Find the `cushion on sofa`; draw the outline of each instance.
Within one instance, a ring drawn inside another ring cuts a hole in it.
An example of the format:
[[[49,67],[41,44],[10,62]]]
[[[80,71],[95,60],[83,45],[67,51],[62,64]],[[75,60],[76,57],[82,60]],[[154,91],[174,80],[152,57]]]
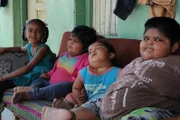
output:
[[[40,120],[41,118],[42,107],[45,106],[51,106],[52,102],[50,101],[36,100],[24,101],[18,104],[12,104],[11,100],[12,100],[13,91],[14,90],[10,89],[4,92],[3,100],[3,104],[4,103],[6,108],[13,112],[15,114],[19,116],[20,118],[28,120]]]
[[[41,119],[41,115],[42,107],[45,106],[51,106],[52,102],[48,101],[26,101],[19,103],[21,104],[15,104],[17,105],[12,104],[11,99],[13,94],[13,90],[12,89],[8,89],[10,90],[5,91],[2,99],[3,102],[0,105],[0,111],[2,112],[4,108],[5,107],[14,113],[14,114],[19,116],[20,118],[30,120],[39,120]],[[21,52],[6,52],[0,55],[0,76],[4,75],[16,70],[17,69],[27,64],[29,60],[28,61],[28,57],[27,53]]]
[[[17,69],[23,66],[28,63],[29,59],[28,61],[28,57],[26,53],[22,52],[6,52],[0,55],[0,76],[4,75],[16,70]]]

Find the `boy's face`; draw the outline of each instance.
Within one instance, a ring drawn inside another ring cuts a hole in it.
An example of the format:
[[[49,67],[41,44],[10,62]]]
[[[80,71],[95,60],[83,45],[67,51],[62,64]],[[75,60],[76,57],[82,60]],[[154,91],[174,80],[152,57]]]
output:
[[[155,59],[163,57],[170,55],[172,51],[171,48],[170,40],[158,31],[159,30],[155,28],[151,28],[149,29],[145,32],[144,37],[140,44],[140,52],[141,56],[144,60]]]

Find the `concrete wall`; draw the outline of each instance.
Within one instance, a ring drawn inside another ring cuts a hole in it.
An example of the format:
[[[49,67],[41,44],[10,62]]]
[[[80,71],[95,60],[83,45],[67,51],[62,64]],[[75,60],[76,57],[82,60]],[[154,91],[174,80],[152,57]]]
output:
[[[14,37],[13,22],[13,4],[12,0],[9,0],[8,3],[9,4],[5,7],[1,7],[0,10],[0,40],[1,42],[0,47],[5,46],[13,46],[14,44],[13,39],[14,41]]]
[[[55,0],[57,1],[51,0],[46,0],[47,4],[46,3],[47,17],[46,21],[48,25],[49,31],[49,38],[47,42],[50,46],[53,51],[53,52],[57,53],[58,52],[62,36],[65,31],[71,31],[75,25],[75,12],[74,10],[75,4],[74,0]]]
[[[119,19],[118,23],[119,21],[118,30],[118,37],[125,38],[131,38],[138,39],[142,39],[144,30],[144,24],[149,17],[150,16],[149,7],[150,6],[140,5],[136,5],[136,6],[133,10],[132,15],[131,13],[125,21],[124,21],[120,19]],[[180,23],[180,0],[176,0],[176,15],[175,19]]]
[[[50,33],[49,34],[49,38],[47,44],[50,45],[51,49],[56,53],[58,52],[61,40],[62,34],[66,31],[70,31],[73,29],[77,22],[75,18],[76,14],[75,8],[76,6],[75,5],[78,0],[46,0],[47,4],[46,3],[46,8],[47,12],[46,17],[47,17],[46,22],[48,25]],[[20,39],[17,37],[22,35],[18,31],[23,28],[18,28],[16,27],[20,24],[18,21],[20,16],[17,15],[19,10],[19,1],[22,1],[20,0],[8,0],[8,5],[5,7],[0,9],[0,40],[1,42],[0,47],[11,46],[20,45],[20,43],[16,42]],[[125,21],[119,19],[118,32],[118,37],[125,38],[129,38],[142,39],[142,35],[144,30],[144,25],[145,21],[149,18],[149,7],[147,6],[140,5],[136,5],[132,13]],[[175,18],[180,24],[180,14],[177,13],[178,12],[180,11],[180,0],[175,0],[177,1],[176,5],[176,18]]]
[[[23,0],[8,0],[8,2],[7,6],[3,7],[0,8],[0,40],[1,42],[0,47],[3,46],[3,47],[12,46],[19,46],[23,44],[22,41],[23,43],[21,36],[21,30],[22,32],[21,24],[22,20],[21,16],[20,5],[22,1]]]
[[[73,0],[59,0],[55,2],[52,0],[47,0],[46,8],[47,10],[47,15],[46,13],[47,18],[46,23],[48,24],[49,32],[49,37],[47,43],[51,48],[53,52],[57,53],[59,49],[60,44],[62,35],[64,32],[65,31],[70,31],[74,28],[75,24],[75,9],[74,11],[75,5],[75,1]],[[8,0],[8,4],[6,7],[2,7],[0,10],[0,40],[1,42],[0,47],[15,46],[21,45],[22,40],[21,42],[20,40],[21,34],[20,32],[22,28],[16,26],[19,25],[20,27],[20,15],[18,15],[19,10],[20,10],[19,6],[20,0]]]

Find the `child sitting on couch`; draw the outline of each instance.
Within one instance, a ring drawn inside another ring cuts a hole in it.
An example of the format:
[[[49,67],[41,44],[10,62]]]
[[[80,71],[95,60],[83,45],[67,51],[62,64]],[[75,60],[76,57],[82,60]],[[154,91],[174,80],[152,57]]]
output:
[[[13,104],[19,103],[20,102],[24,100],[53,100],[53,98],[59,98],[64,97],[69,93],[72,91],[72,86],[74,81],[78,74],[79,70],[88,65],[88,55],[87,50],[89,46],[90,45],[94,42],[96,41],[96,37],[97,37],[96,31],[92,28],[91,28],[87,26],[81,25],[76,27],[71,31],[71,32],[67,45],[67,52],[66,52],[59,56],[58,57],[56,61],[52,70],[47,73],[42,73],[41,78],[35,82],[29,87],[18,87],[14,89],[15,94],[14,92],[12,99]]]
[[[0,77],[0,103],[2,98],[2,97],[5,90],[19,86],[28,86],[32,84],[32,82],[36,81],[39,76],[41,75],[41,71],[42,69],[46,72],[47,72],[52,69],[56,57],[52,52],[50,48],[46,43],[49,35],[49,30],[45,23],[42,20],[38,19],[32,19],[27,21],[25,26],[24,27],[22,35],[23,40],[28,42],[25,46],[21,47],[6,47],[0,48],[0,54],[6,52],[19,52],[17,51],[27,52],[29,59],[29,63],[26,65],[20,68],[15,71],[8,74],[6,74]]]
[[[101,103],[99,101],[101,108],[99,116],[105,120],[155,120],[165,119],[179,114],[180,108],[180,92],[176,89],[180,87],[180,57],[172,54],[177,50],[179,46],[180,34],[180,25],[173,19],[166,17],[155,17],[148,20],[145,25],[144,37],[140,44],[140,51],[141,57],[139,57],[134,60],[124,68],[121,71],[116,81],[109,88],[103,98]],[[77,110],[69,111],[62,109],[55,109],[46,107],[42,117],[46,120],[51,115],[51,120],[55,120],[59,117],[60,120],[72,120],[77,118],[77,120],[81,119],[88,120],[98,120],[98,116],[91,110],[85,111],[79,111]],[[139,108],[143,108],[138,111],[133,112],[131,117],[130,112]],[[88,116],[84,118],[80,115]],[[91,117],[89,116],[91,113]]]
[[[103,117],[106,120],[112,119],[113,120],[121,119],[122,120],[130,120],[128,119],[137,120],[157,120],[166,119],[170,117],[175,116],[179,114],[180,108],[180,91],[176,89],[180,87],[180,57],[172,54],[177,50],[179,46],[180,34],[180,25],[173,19],[166,17],[155,17],[148,20],[145,24],[145,28],[144,35],[143,39],[140,44],[140,51],[141,57],[135,59],[123,69],[119,75],[117,80],[107,91],[102,101],[102,107],[101,109]],[[134,110],[135,112],[129,113]]]
[[[77,78],[74,83],[73,87],[72,98],[75,98],[74,99],[73,103],[80,104],[82,100],[79,99],[80,94],[81,96],[81,91],[84,86],[87,93],[88,101],[79,107],[74,108],[69,111],[67,111],[64,109],[58,109],[56,108],[58,110],[63,112],[63,114],[56,115],[58,114],[52,110],[52,112],[51,113],[51,109],[55,109],[55,108],[45,108],[44,113],[42,119],[47,120],[52,119],[56,120],[61,119],[59,120],[64,120],[68,118],[71,119],[71,112],[74,117],[76,116],[76,119],[82,118],[85,119],[89,118],[89,119],[93,118],[97,115],[98,117],[100,108],[99,104],[106,91],[111,84],[115,81],[118,74],[119,68],[113,66],[113,61],[115,57],[115,51],[113,47],[111,45],[104,41],[97,41],[90,46],[88,50],[89,56],[89,66],[82,69],[79,73]],[[62,102],[65,104],[65,102],[61,101]]]

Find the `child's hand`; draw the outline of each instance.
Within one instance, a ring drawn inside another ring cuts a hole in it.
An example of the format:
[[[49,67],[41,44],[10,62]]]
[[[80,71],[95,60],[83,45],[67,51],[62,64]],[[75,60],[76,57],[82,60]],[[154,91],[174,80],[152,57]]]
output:
[[[0,77],[0,82],[1,82],[5,81],[4,77]]]
[[[49,80],[50,78],[50,76],[42,70],[42,73],[40,77],[44,79],[45,79]]]
[[[73,91],[72,93],[72,97],[73,97],[77,104],[81,105],[81,103],[79,99],[79,95],[80,97],[81,95],[80,91]]]
[[[85,103],[87,100],[87,94],[85,89],[84,87],[81,91],[81,93],[79,97],[79,102],[80,100],[81,104]]]

